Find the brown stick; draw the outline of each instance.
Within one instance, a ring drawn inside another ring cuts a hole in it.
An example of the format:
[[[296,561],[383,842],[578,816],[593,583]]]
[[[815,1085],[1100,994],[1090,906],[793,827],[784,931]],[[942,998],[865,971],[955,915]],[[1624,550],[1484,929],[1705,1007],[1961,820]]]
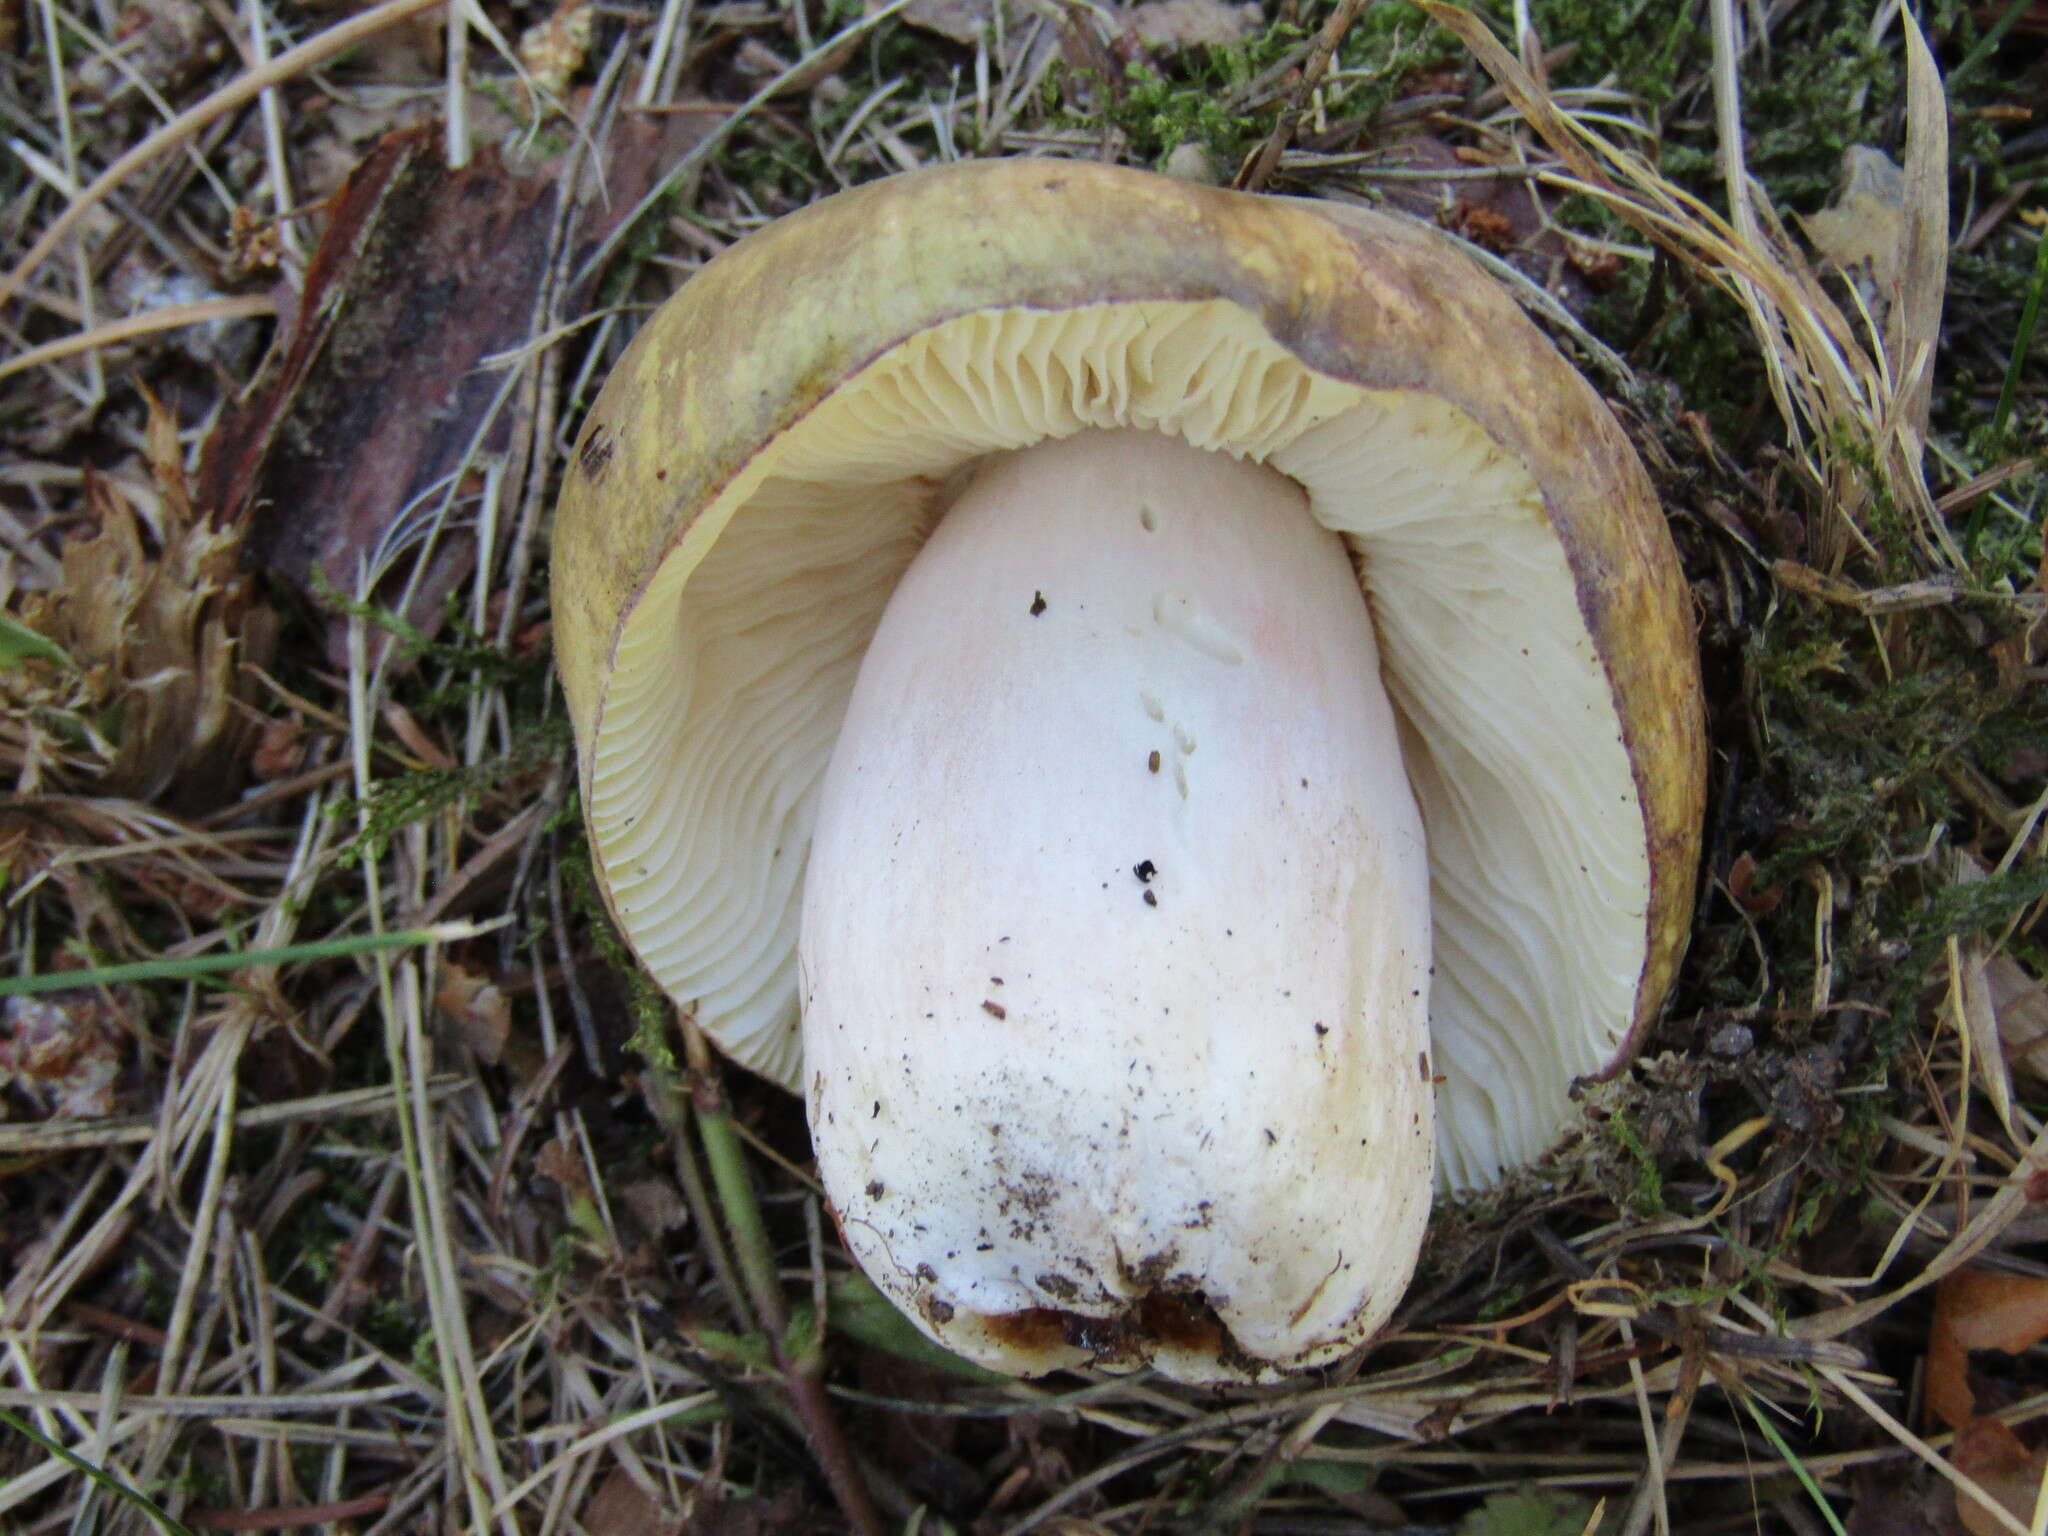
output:
[[[1370,0],[1341,0],[1318,34],[1303,65],[1301,76],[1273,131],[1250,166],[1241,171],[1234,185],[1239,190],[1255,192],[1263,189],[1294,136],[1312,94],[1322,80],[1346,32]]]

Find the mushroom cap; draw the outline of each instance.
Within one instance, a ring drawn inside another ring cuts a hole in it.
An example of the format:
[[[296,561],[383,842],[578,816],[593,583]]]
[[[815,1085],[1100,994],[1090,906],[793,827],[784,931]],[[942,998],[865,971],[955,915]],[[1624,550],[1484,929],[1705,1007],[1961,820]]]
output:
[[[1365,209],[1258,198],[1087,163],[1009,160],[959,164],[870,183],[783,218],[722,253],[647,321],[590,411],[561,494],[553,549],[555,635],[601,887],[614,917],[656,977],[735,1058],[795,1088],[801,1082],[795,951],[803,858],[831,740],[889,588],[928,531],[943,482],[979,455],[1093,427],[1140,426],[1266,464],[1302,483],[1318,518],[1345,535],[1360,569],[1431,850],[1441,1178],[1475,1186],[1548,1149],[1571,1123],[1570,1082],[1617,1069],[1660,1007],[1688,933],[1705,779],[1703,714],[1689,602],[1653,490],[1621,429],[1593,390],[1490,279],[1441,236]]]

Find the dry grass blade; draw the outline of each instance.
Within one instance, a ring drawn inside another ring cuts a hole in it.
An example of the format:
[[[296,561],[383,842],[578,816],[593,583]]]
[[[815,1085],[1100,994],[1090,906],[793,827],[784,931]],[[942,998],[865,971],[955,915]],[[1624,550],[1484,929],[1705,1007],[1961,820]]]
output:
[[[390,1078],[399,1088],[402,1106],[398,1119],[412,1213],[419,1234],[428,1308],[446,1404],[448,1440],[463,1498],[480,1533],[497,1524],[510,1536],[518,1536],[516,1518],[509,1514],[494,1519],[491,1510],[502,1502],[508,1484],[493,1433],[457,1271],[456,1240],[449,1213],[443,1122],[433,1111],[424,1091],[429,1075],[419,968],[411,963],[395,966],[380,952],[377,976]],[[369,751],[373,705],[366,623],[359,609],[349,622],[349,700],[356,786],[361,805],[369,805],[372,781]],[[374,928],[383,928],[386,905],[378,865],[364,864],[367,905]]]
[[[1483,19],[1443,0],[1415,2],[1464,42],[1571,174],[1543,180],[1593,198],[1740,302],[1755,336],[1784,426],[1818,483],[1828,487],[1838,522],[1820,534],[1835,560],[1851,540],[1869,547],[1860,525],[1868,496],[1859,461],[1874,463],[1890,501],[1914,514],[1923,554],[1934,566],[1960,565],[1960,556],[1933,507],[1920,460],[1922,443],[1911,423],[1925,396],[1933,358],[1926,305],[1941,292],[1911,294],[1896,327],[1907,376],[1902,380],[1884,346],[1830,297],[1744,168],[1742,122],[1735,64],[1739,44],[1732,0],[1713,0],[1716,114],[1731,199],[1727,217],[1664,178],[1645,158],[1607,138],[1582,115],[1568,111],[1494,36]],[[1915,86],[1909,157],[1919,170],[1912,216],[1914,277],[1923,280],[1946,251],[1946,182],[1929,172],[1945,142],[1937,75],[1913,17],[1900,10],[1898,23],[1910,34]]]
[[[264,68],[241,76],[176,117],[118,156],[103,172],[74,196],[61,214],[46,227],[12,269],[0,281],[0,310],[15,299],[40,267],[89,214],[140,169],[167,152],[193,140],[210,123],[262,96],[263,92],[409,18],[445,4],[448,0],[388,0],[323,32],[276,57]]]
[[[1948,105],[1934,58],[1912,13],[1902,11],[1906,64],[1905,248],[1898,287],[1886,319],[1885,346],[1897,391],[1893,412],[1900,450],[1916,467],[1923,458],[1928,431],[1943,302],[1948,289],[1949,211],[1948,187],[1949,165]]]

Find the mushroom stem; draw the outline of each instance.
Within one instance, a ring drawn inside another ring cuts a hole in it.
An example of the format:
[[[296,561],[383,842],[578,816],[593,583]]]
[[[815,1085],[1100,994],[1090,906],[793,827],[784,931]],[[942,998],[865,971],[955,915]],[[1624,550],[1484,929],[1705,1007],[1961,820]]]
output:
[[[877,1283],[942,1343],[1006,1372],[1150,1362],[1182,1380],[1254,1379],[1332,1359],[1384,1322],[1409,1279],[1430,1202],[1434,1139],[1427,1027],[1430,924],[1424,836],[1380,678],[1373,627],[1344,543],[1316,522],[1301,488],[1278,473],[1153,432],[1091,431],[983,460],[900,583],[863,663],[823,787],[804,893],[800,949],[807,1090],[819,1163],[850,1248]]]

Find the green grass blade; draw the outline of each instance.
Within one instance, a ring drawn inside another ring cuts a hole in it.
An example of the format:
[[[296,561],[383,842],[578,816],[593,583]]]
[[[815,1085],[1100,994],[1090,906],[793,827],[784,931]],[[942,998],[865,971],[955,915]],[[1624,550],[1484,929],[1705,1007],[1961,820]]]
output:
[[[197,1536],[190,1528],[170,1515],[147,1496],[46,1436],[30,1424],[10,1412],[0,1410],[0,1421],[50,1454],[68,1464],[112,1495],[139,1509],[167,1536]]]
[[[1792,1449],[1754,1400],[1744,1393],[1742,1402],[1763,1435],[1805,1489],[1834,1536],[1846,1536],[1845,1528],[1816,1482]]]
[[[2006,8],[1965,57],[1948,76],[1948,88],[1951,93],[1978,68],[1995,57],[2006,35],[2029,7],[2032,0],[2011,0]]]
[[[2002,436],[2006,429],[2016,398],[2019,381],[2026,364],[2039,323],[2044,288],[2048,288],[2048,228],[2044,228],[2037,238],[2037,255],[2032,278],[1993,418],[1992,427],[1994,437]]]
[[[164,980],[181,981],[259,966],[276,966],[337,958],[368,952],[446,943],[477,936],[499,925],[453,922],[422,928],[361,935],[248,951],[224,951],[192,956],[5,978],[0,978],[0,998],[75,988]]]

